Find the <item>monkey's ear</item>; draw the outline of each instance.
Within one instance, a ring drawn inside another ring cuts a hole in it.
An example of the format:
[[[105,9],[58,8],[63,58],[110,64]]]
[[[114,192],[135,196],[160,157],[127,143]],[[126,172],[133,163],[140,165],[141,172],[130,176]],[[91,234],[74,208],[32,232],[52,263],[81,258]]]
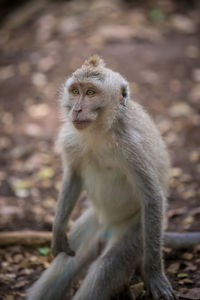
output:
[[[83,65],[93,67],[97,67],[99,66],[104,67],[105,65],[104,60],[100,58],[97,54],[93,54],[95,55],[90,56],[84,63]]]
[[[128,101],[129,95],[129,89],[128,84],[123,84],[125,85],[122,85],[120,93],[120,104],[124,106],[126,106]]]

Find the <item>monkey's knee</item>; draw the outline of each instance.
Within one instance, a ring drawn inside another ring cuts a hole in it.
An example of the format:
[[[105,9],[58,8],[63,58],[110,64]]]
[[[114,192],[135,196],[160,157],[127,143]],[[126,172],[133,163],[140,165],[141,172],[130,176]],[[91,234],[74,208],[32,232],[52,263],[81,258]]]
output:
[[[80,248],[82,244],[92,236],[98,229],[98,225],[97,220],[92,208],[88,208],[76,221],[71,230],[68,237],[69,242],[72,248],[76,251]]]

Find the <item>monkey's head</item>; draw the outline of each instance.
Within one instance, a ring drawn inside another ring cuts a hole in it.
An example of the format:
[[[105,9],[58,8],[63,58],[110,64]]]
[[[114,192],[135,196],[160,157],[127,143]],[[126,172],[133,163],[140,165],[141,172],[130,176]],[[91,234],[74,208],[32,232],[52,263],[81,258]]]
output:
[[[128,84],[124,78],[119,74],[105,67],[104,61],[96,55],[94,55],[84,62],[81,68],[77,69],[66,82],[64,88],[64,92],[61,103],[64,108],[65,114],[75,127],[75,128],[79,130],[96,126],[111,126],[118,114],[126,106],[129,95],[129,89]]]

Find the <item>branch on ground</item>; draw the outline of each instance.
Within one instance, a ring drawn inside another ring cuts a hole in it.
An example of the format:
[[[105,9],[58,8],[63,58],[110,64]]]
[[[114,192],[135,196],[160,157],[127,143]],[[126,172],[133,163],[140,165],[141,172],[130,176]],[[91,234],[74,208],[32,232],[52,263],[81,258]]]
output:
[[[47,231],[14,231],[12,232],[0,232],[0,246],[17,245],[33,246],[38,245],[46,244],[51,242],[52,238],[52,233]],[[165,232],[164,237],[164,246],[165,246],[169,248],[177,249],[190,248],[200,244],[200,232],[181,233],[177,233]]]
[[[43,231],[42,232],[36,231],[15,231],[11,232],[0,232],[0,246],[17,245],[21,245],[32,246],[45,244],[50,243],[52,238],[52,234],[51,232]]]

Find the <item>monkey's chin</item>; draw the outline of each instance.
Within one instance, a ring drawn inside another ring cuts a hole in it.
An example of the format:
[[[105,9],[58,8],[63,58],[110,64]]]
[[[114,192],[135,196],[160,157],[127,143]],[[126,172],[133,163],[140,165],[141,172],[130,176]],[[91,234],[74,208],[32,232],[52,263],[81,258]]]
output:
[[[81,130],[87,128],[91,123],[92,122],[88,120],[84,120],[82,121],[73,121],[73,124],[76,129]]]

